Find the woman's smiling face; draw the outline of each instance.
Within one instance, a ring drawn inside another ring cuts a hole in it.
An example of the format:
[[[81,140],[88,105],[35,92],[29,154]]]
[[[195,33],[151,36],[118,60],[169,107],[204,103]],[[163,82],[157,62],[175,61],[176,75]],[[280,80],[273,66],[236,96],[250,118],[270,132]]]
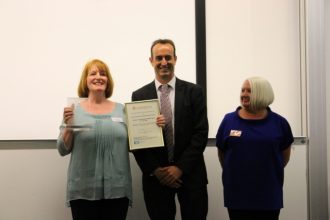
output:
[[[240,98],[241,106],[245,108],[245,109],[249,109],[250,103],[251,92],[251,88],[250,84],[248,80],[245,80],[243,84],[241,89]]]
[[[106,75],[105,71],[99,70],[96,65],[92,65],[88,73],[87,80],[87,86],[90,92],[93,91],[103,91],[105,92],[107,85],[107,81],[108,79]]]

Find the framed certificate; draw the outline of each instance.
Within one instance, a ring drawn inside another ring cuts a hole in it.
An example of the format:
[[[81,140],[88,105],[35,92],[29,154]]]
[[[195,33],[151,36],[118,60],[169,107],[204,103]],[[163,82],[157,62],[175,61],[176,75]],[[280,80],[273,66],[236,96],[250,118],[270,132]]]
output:
[[[129,143],[129,147],[130,151],[141,149],[157,147],[164,147],[164,143],[162,129],[161,127],[157,126],[156,122],[156,118],[160,113],[160,108],[158,99],[151,99],[153,100],[148,100],[125,103],[125,108],[127,120],[128,133]]]

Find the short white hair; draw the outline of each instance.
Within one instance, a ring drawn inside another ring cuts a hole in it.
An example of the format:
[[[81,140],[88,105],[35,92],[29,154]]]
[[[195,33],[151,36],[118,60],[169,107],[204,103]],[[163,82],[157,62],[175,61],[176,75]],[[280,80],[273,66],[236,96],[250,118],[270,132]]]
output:
[[[265,79],[261,77],[249,77],[251,78],[247,78],[247,80],[250,84],[251,90],[250,105],[250,109],[254,111],[255,111],[267,108],[269,105],[273,103],[274,99],[274,93],[271,84]]]

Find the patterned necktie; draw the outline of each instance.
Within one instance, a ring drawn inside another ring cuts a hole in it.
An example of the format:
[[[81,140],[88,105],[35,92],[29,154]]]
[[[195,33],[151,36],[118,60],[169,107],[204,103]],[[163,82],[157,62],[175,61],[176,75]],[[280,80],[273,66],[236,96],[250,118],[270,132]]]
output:
[[[172,118],[172,114],[171,103],[169,98],[170,88],[167,84],[165,84],[160,86],[161,96],[160,95],[161,110],[161,114],[164,115],[165,119],[165,126],[163,130],[164,132],[165,142],[166,147],[167,145],[168,154],[168,158],[170,162],[173,162],[174,156],[174,148],[173,133]]]

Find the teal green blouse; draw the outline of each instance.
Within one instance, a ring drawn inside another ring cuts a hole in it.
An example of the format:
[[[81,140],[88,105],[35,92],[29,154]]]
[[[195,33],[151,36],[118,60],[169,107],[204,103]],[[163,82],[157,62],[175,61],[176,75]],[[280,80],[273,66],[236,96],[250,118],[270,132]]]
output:
[[[126,125],[126,121],[124,113],[124,107],[121,103],[116,103],[115,108],[112,113],[104,114],[91,114],[85,111],[77,104],[74,114],[74,123],[81,125],[86,124],[91,126],[91,129],[78,131],[74,131],[73,147],[71,152],[66,149],[61,133],[57,141],[57,146],[59,153],[63,156],[71,153],[70,163],[69,163],[67,179],[67,205],[70,206],[69,201],[78,199],[95,200],[119,198],[126,197],[130,200],[130,205],[132,202],[132,182],[130,168],[128,148],[128,141]]]

